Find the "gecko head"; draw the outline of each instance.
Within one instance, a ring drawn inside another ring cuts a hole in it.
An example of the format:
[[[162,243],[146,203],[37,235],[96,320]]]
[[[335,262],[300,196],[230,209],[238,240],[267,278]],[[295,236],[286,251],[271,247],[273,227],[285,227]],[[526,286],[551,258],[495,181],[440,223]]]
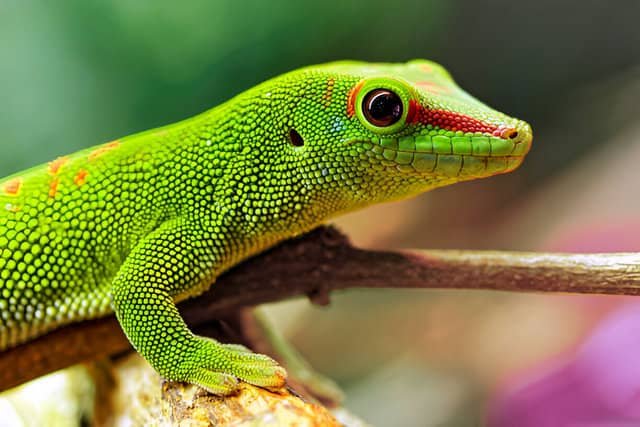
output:
[[[368,204],[406,198],[447,184],[510,172],[519,166],[532,145],[532,131],[528,124],[492,109],[462,90],[443,67],[430,61],[416,60],[397,64],[344,61],[309,67],[281,76],[262,86],[257,94],[267,106],[271,120],[264,123],[270,130],[279,129],[282,144],[279,169],[292,171],[295,176],[286,176],[286,180],[298,180],[302,183],[295,195],[310,200],[324,198],[322,205],[334,204],[331,213],[359,208]]]
[[[528,124],[492,109],[462,90],[442,66],[426,60],[416,60],[400,64],[383,64],[352,62],[331,63],[314,69],[324,82],[326,88],[319,100],[325,110],[315,116],[325,119],[324,143],[330,153],[339,153],[339,157],[353,165],[349,170],[353,178],[361,176],[361,186],[355,186],[356,193],[379,193],[379,198],[388,199],[400,198],[452,183],[510,172],[519,166],[532,145],[532,131]],[[375,194],[363,194],[370,200]],[[306,128],[299,132],[302,138]]]

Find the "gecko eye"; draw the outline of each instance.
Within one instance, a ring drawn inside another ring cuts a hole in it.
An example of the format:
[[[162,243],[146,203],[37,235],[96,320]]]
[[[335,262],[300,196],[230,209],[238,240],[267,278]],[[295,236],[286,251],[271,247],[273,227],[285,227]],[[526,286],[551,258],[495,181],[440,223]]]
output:
[[[403,103],[400,97],[392,91],[387,89],[373,89],[364,96],[362,107],[362,111],[364,116],[369,123],[378,127],[388,127],[398,122],[401,118],[403,114]]]

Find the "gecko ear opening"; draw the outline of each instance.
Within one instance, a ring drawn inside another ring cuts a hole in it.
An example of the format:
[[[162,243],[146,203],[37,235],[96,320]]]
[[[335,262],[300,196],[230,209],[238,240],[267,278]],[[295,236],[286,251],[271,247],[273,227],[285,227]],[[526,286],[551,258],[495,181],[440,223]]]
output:
[[[300,147],[304,145],[304,140],[300,134],[294,129],[292,127],[289,132],[288,137],[290,144],[294,146],[295,147]]]

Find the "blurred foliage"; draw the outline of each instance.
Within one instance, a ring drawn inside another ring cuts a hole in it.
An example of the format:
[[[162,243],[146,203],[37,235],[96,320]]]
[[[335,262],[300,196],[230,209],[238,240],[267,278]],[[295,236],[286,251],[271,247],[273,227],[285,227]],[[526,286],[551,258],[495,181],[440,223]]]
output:
[[[75,150],[194,115],[267,78],[303,65],[347,58],[377,61],[403,61],[417,56],[436,60],[449,68],[462,87],[494,107],[533,123],[534,147],[523,167],[513,174],[444,189],[410,202],[379,207],[340,222],[358,243],[374,246],[421,246],[544,249],[568,223],[583,231],[588,221],[612,222],[612,210],[638,219],[633,172],[638,159],[640,76],[640,3],[636,0],[537,0],[488,0],[319,1],[311,2],[249,0],[242,2],[200,0],[141,2],[128,0],[47,2],[34,0],[0,0],[0,175],[5,175]],[[478,425],[484,398],[504,374],[573,344],[604,309],[548,297],[456,292],[382,293],[353,292],[338,298],[328,314],[307,310],[298,304],[281,306],[283,327],[295,322],[290,332],[316,365],[339,378],[346,387],[354,409],[367,420],[380,425]]]
[[[640,14],[640,3],[634,0],[620,0],[612,2],[543,0],[534,2],[501,0],[477,3],[470,0],[347,1],[331,0],[321,2],[255,1],[238,2],[194,0],[181,5],[165,0],[150,3],[115,0],[108,2],[87,2],[80,0],[57,2],[2,0],[0,4],[0,123],[3,144],[10,148],[0,160],[0,173],[5,174],[82,147],[189,116],[210,107],[267,78],[299,66],[343,58],[388,61],[400,61],[415,57],[432,58],[448,66],[464,87],[493,106],[532,121],[537,133],[544,132],[544,121],[572,104],[563,101],[575,88],[623,72],[639,62],[640,34],[634,22]],[[581,150],[569,140],[562,143],[542,146],[532,153],[533,159],[555,151],[550,167],[558,167]],[[599,124],[586,121],[585,125],[591,130]],[[615,22],[615,29],[603,24]]]
[[[0,91],[3,95],[0,120],[4,143],[13,149],[0,162],[0,172],[12,171],[49,159],[53,156],[120,136],[187,117],[215,105],[241,91],[277,74],[312,63],[347,57],[369,59],[402,60],[408,56],[422,56],[425,45],[416,35],[432,40],[443,29],[439,18],[445,11],[446,0],[415,1],[406,5],[411,9],[428,9],[431,13],[417,14],[403,8],[388,8],[387,2],[379,0],[358,4],[335,0],[309,3],[252,1],[239,3],[200,0],[181,5],[168,1],[146,3],[123,0],[108,2],[69,1],[64,3],[4,1],[0,15]],[[392,23],[393,37],[379,37]],[[404,50],[396,50],[398,39],[407,44]]]
[[[92,377],[84,367],[78,366],[60,372],[53,373],[18,387],[7,393],[0,395],[0,426],[5,427],[34,426],[63,427],[87,425],[92,418],[96,395],[96,388],[92,381]]]

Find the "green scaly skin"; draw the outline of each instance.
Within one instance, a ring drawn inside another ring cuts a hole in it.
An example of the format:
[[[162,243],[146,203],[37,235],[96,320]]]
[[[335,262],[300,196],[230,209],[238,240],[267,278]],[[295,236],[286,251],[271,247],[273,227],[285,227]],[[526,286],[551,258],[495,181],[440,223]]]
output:
[[[130,342],[161,375],[168,379],[191,382],[219,395],[233,392],[239,379],[259,386],[278,387],[284,384],[286,372],[268,357],[192,334],[183,321],[173,303],[204,292],[222,271],[280,241],[305,232],[336,215],[376,203],[406,198],[445,185],[515,170],[531,146],[531,129],[527,124],[489,108],[459,89],[444,68],[426,60],[401,64],[340,62],[303,68],[265,82],[194,118],[72,154],[0,181],[0,350],[9,348],[65,324],[103,316],[114,311]],[[364,96],[377,87],[395,92],[402,102],[400,121],[390,126],[373,126],[363,111]]]

